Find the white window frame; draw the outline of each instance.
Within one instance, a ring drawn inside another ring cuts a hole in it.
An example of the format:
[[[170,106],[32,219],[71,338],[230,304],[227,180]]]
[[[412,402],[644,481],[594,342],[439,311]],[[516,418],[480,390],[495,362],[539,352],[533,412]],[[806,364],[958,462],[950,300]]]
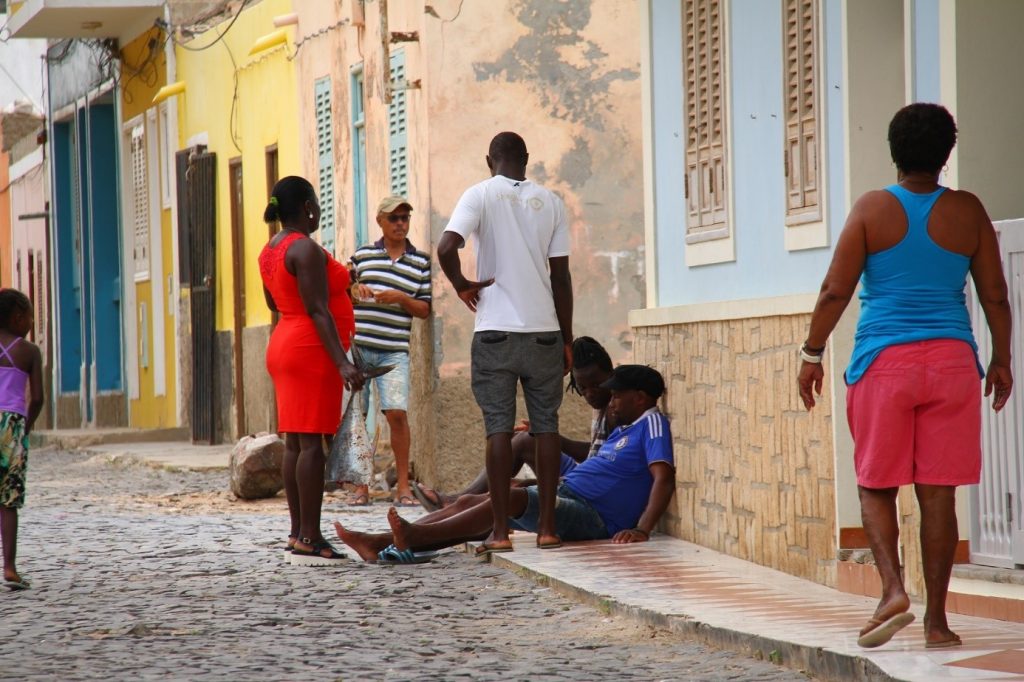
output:
[[[170,123],[170,113],[167,101],[158,104],[159,132],[159,151],[161,191],[161,208],[166,210],[171,208],[173,201],[175,165],[174,154],[174,146],[171,140],[172,129]]]
[[[152,328],[149,333],[152,352],[151,366],[153,370],[154,388],[154,396],[166,396],[166,340],[164,332],[167,327],[165,316],[163,249],[163,213],[161,209],[162,201],[151,191],[149,197],[150,225],[150,261],[151,289],[150,293],[151,307],[150,324]],[[159,177],[160,173],[166,169],[166,155],[160,147],[163,141],[158,124],[159,112],[157,107],[150,107],[146,113],[146,122],[149,159],[148,168],[150,181]]]

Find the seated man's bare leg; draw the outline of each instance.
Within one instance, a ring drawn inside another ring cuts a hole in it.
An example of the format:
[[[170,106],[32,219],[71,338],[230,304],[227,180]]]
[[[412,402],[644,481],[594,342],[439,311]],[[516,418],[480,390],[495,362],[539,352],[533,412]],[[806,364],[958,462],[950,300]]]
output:
[[[960,637],[948,627],[945,605],[956,548],[959,540],[958,526],[955,510],[955,486],[915,484],[915,488],[921,511],[920,536],[926,593],[926,608],[924,619],[926,643],[932,647],[960,645]]]
[[[874,489],[858,486],[862,512],[862,523],[870,545],[882,585],[882,596],[873,616],[860,632],[862,636],[896,615],[907,611],[910,606],[910,600],[905,590],[900,566],[898,546],[899,532],[896,503],[898,488]]]
[[[419,551],[448,547],[464,542],[487,538],[492,528],[492,509],[489,499],[485,496],[480,496],[479,502],[445,519],[431,523],[409,522],[401,518],[396,509],[389,510],[388,519],[392,529],[393,542],[397,548],[401,550],[410,548]],[[528,498],[526,490],[516,488],[509,491],[508,513],[513,517],[521,516],[525,512]]]
[[[365,561],[376,560],[379,552],[392,543],[393,539],[391,533],[382,533],[378,534],[353,531],[344,528],[339,522],[335,521],[334,526],[339,539],[358,554]]]
[[[535,458],[534,454],[535,450],[534,439],[528,432],[520,432],[513,435],[512,442],[513,466],[511,475],[516,477],[525,464],[535,471],[534,462]],[[435,493],[445,507],[460,497],[466,495],[476,495],[485,493],[489,491],[486,467],[464,490],[455,495],[444,496],[431,489],[421,486],[422,490],[426,491],[429,496],[433,497],[430,493]]]
[[[489,503],[489,495],[485,494],[476,494],[462,495],[450,504],[437,511],[425,515],[416,520],[417,524],[422,525],[440,522],[448,518],[464,511],[481,503]]]

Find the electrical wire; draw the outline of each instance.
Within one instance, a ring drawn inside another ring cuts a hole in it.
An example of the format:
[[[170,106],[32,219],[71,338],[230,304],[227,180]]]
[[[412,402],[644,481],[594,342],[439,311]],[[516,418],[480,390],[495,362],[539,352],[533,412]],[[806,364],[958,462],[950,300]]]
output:
[[[33,98],[21,85],[15,77],[7,69],[1,62],[0,64],[0,68],[8,77],[12,81],[14,85],[29,101],[38,112],[42,112],[41,106]]]
[[[239,17],[249,0],[242,0],[238,9],[228,25],[211,43],[200,47],[190,47],[187,43],[174,39],[171,30],[167,31],[174,41],[175,44],[189,51],[198,52],[206,50],[220,42],[232,27]]]

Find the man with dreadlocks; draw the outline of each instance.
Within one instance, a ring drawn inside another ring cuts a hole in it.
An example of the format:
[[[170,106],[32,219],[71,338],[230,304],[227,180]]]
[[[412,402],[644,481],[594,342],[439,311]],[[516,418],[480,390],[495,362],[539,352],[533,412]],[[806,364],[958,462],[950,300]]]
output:
[[[615,425],[614,420],[609,414],[610,391],[599,386],[612,377],[613,366],[610,356],[600,343],[588,335],[575,339],[572,345],[572,370],[567,390],[581,396],[593,410],[590,441],[575,440],[559,435],[561,447],[560,474],[561,479],[578,464],[597,452]],[[426,510],[435,511],[454,503],[461,495],[476,495],[488,492],[487,472],[483,469],[470,485],[457,494],[445,495],[434,489],[415,483],[411,489]],[[524,421],[512,441],[513,466],[512,475],[516,476],[525,464],[534,470],[536,441],[529,431],[529,423]],[[532,481],[515,481],[514,484],[521,486],[532,484]]]

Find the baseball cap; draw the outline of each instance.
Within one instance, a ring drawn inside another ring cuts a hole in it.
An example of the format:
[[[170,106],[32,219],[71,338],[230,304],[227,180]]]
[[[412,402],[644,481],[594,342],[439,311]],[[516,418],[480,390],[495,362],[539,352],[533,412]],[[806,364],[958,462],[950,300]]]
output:
[[[603,383],[600,387],[612,390],[639,390],[656,399],[661,397],[665,389],[664,381],[660,373],[650,367],[643,365],[621,365],[613,369],[612,377]]]
[[[399,195],[392,195],[382,199],[377,208],[377,214],[390,213],[401,206],[408,206],[411,211],[413,207],[410,202],[404,197]]]

